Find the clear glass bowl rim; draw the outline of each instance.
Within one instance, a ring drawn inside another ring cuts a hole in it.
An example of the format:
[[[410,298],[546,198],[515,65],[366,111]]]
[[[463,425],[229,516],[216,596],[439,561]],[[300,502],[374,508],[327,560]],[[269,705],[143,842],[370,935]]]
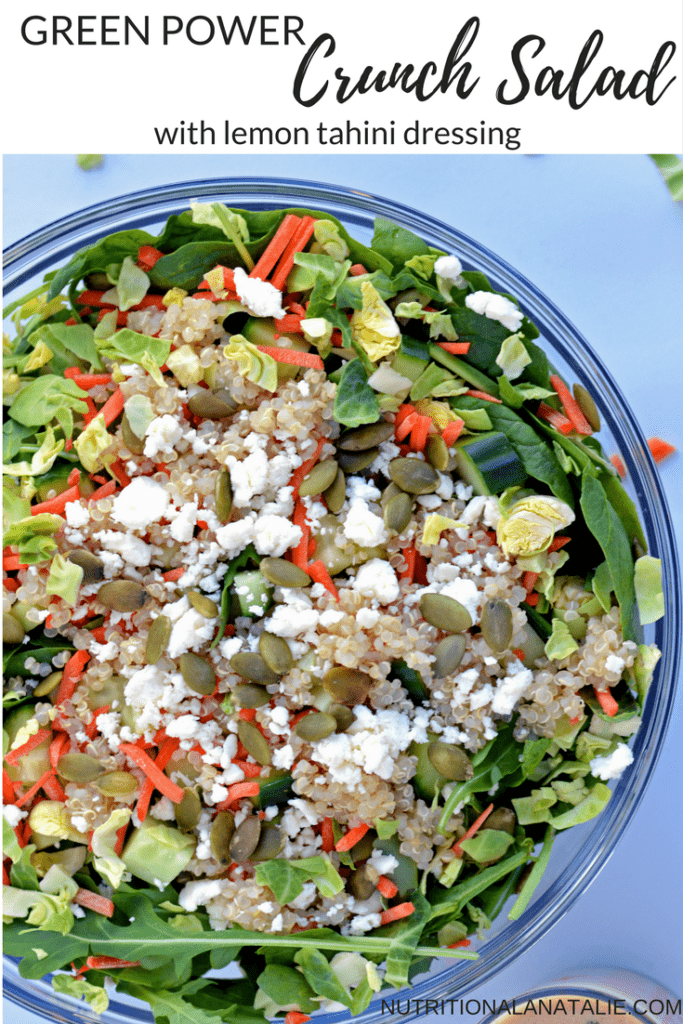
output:
[[[647,534],[651,553],[662,559],[667,615],[656,627],[654,638],[663,653],[649,697],[645,717],[634,744],[635,765],[619,782],[605,811],[587,826],[578,869],[567,879],[558,878],[527,910],[517,923],[509,924],[483,946],[479,960],[459,962],[412,986],[412,999],[445,999],[465,994],[491,980],[542,937],[571,907],[606,863],[642,799],[656,767],[673,706],[681,659],[676,641],[681,625],[681,589],[676,543],[665,495],[644,437],[622,393],[591,346],[550,299],[502,259],[457,229],[407,206],[357,189],[296,179],[247,177],[204,179],[174,183],[124,195],[88,207],[60,219],[10,245],[4,253],[5,293],[12,292],[33,276],[69,259],[73,252],[111,231],[154,223],[187,207],[190,199],[226,201],[228,205],[268,210],[284,206],[306,206],[334,214],[345,224],[369,227],[371,217],[383,217],[401,224],[447,252],[457,252],[464,264],[485,272],[497,289],[513,294],[578,380],[592,382],[603,422],[612,433],[627,468]],[[16,1003],[47,1018],[77,1024],[88,1021],[110,1024],[152,1020],[148,1012],[113,1000],[109,1009],[101,1018],[70,998],[56,995],[49,986],[20,978],[11,961],[5,973],[5,993]],[[380,1014],[379,999],[357,1020],[367,1024],[385,1024],[412,1019],[404,1014]],[[343,1021],[346,1014],[322,1015],[320,1021]]]

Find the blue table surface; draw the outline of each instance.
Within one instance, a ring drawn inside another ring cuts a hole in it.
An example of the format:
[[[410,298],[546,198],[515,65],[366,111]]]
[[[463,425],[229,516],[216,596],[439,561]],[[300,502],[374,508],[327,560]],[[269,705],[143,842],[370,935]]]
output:
[[[433,157],[349,156],[107,156],[102,168],[87,173],[78,169],[72,155],[4,157],[4,231],[7,244],[70,212],[117,195],[170,182],[226,176],[282,176],[329,182],[369,191],[422,210],[466,232],[510,263],[549,295],[591,343],[615,376],[646,436],[659,435],[682,449],[681,388],[683,381],[683,334],[681,315],[683,252],[683,203],[674,203],[647,156],[437,156]],[[581,966],[609,964],[645,973],[680,995],[683,988],[682,900],[680,831],[683,722],[679,700],[657,768],[645,798],[605,868],[567,914],[543,939],[473,997],[509,998]],[[660,467],[678,538],[683,537],[683,478],[680,455],[675,455]],[[7,1002],[6,1021],[29,1024],[29,1017]]]

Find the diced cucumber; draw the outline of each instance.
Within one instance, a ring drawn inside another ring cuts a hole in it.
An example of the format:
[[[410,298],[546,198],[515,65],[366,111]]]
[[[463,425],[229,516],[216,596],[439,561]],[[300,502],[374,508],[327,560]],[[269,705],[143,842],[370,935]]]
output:
[[[254,318],[248,319],[242,330],[242,335],[250,342],[255,345],[286,348],[301,351],[308,351],[310,346],[301,335],[297,335],[278,332],[274,318]],[[278,379],[294,379],[301,367],[284,363],[277,363]]]
[[[474,388],[498,397],[499,390],[497,385],[487,376],[465,361],[451,354],[433,342],[429,347],[429,356],[463,379]]]
[[[429,350],[427,345],[414,339],[403,335],[400,346],[393,359],[391,365],[396,372],[414,382],[421,377],[429,362]]]
[[[292,794],[293,778],[289,772],[283,769],[271,771],[269,777],[262,779],[258,777],[254,780],[259,784],[259,794],[249,799],[257,809],[264,809],[269,806],[285,804]]]
[[[249,570],[236,573],[233,584],[233,590],[238,599],[241,615],[246,617],[257,618],[266,612],[272,603],[273,587],[263,574],[258,570]]]
[[[475,494],[480,495],[500,494],[509,487],[520,485],[526,480],[527,474],[518,456],[505,436],[498,431],[472,438],[466,438],[456,447],[454,452],[458,471],[465,482],[473,487]]]

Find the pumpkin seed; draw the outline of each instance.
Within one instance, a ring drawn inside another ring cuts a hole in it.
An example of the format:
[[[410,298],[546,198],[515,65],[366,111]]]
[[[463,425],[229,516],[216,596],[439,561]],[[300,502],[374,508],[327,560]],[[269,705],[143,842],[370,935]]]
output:
[[[448,448],[443,439],[440,435],[435,434],[428,437],[426,445],[426,457],[428,462],[438,471],[445,472],[448,468],[449,461],[450,457]]]
[[[125,412],[124,413],[121,422],[122,436],[125,446],[129,449],[131,453],[138,455],[144,455],[145,442],[144,438],[139,438],[132,429]]]
[[[113,610],[125,613],[139,610],[146,602],[148,595],[144,587],[135,581],[125,580],[116,580],[105,584],[98,589],[97,599],[100,603]]]
[[[227,389],[221,388],[213,391],[214,397],[220,400],[230,408],[231,413],[234,413],[238,408],[238,404]]]
[[[503,807],[499,807],[493,811],[481,826],[482,830],[488,829],[504,831],[514,836],[517,822],[515,813],[511,808]]]
[[[595,403],[589,392],[581,385],[577,383],[573,385],[573,394],[576,401],[593,430],[597,432],[601,430],[601,419]]]
[[[327,713],[331,715],[335,720],[337,733],[345,733],[355,720],[355,716],[351,708],[343,704],[334,703],[327,708]]]
[[[302,739],[307,742],[316,742],[327,737],[336,731],[337,724],[336,720],[332,715],[320,712],[312,712],[300,719],[294,729],[295,733]]]
[[[60,671],[55,671],[43,679],[36,687],[33,692],[33,696],[40,697],[47,695],[57,688],[62,678],[63,673]]]
[[[257,708],[269,702],[270,696],[265,687],[249,683],[244,684],[238,684],[233,691],[238,704],[242,708]]]
[[[97,779],[95,783],[97,789],[105,795],[110,796],[127,796],[131,795],[137,791],[140,785],[136,777],[131,773],[123,771],[112,771],[101,775]]]
[[[216,816],[212,824],[210,832],[210,844],[212,855],[221,864],[229,863],[231,859],[230,850],[230,843],[235,831],[234,816],[230,811],[221,811]]]
[[[291,671],[294,662],[290,648],[285,639],[265,631],[259,638],[259,651],[267,666],[278,675],[284,675]]]
[[[351,893],[357,900],[364,901],[370,898],[376,887],[376,882],[370,879],[367,865],[363,864],[349,875],[348,886]]]
[[[340,511],[344,503],[346,496],[346,482],[344,472],[338,466],[336,476],[332,484],[325,490],[323,495],[330,512],[336,514]]]
[[[388,529],[392,530],[397,534],[401,534],[407,527],[410,523],[412,511],[412,502],[410,497],[407,493],[401,492],[390,499],[385,506],[384,511],[384,522]]]
[[[432,667],[433,675],[437,678],[452,675],[459,666],[465,651],[466,641],[463,633],[458,633],[446,637],[439,642],[434,649],[435,660]]]
[[[363,702],[373,684],[373,679],[365,673],[358,670],[339,666],[335,666],[326,673],[322,680],[322,684],[327,693],[340,703],[348,705],[355,705]]]
[[[420,495],[434,492],[440,484],[440,478],[438,473],[428,462],[415,458],[396,458],[389,463],[388,471],[391,480],[399,487],[408,493]]]
[[[269,668],[262,655],[256,652],[239,652],[231,658],[230,664],[234,671],[251,682],[265,686],[274,684],[278,682],[279,676]]]
[[[394,424],[383,420],[372,424],[364,425],[344,433],[337,443],[341,450],[355,452],[364,451],[377,446],[393,437],[394,433]]]
[[[273,859],[281,852],[285,844],[285,835],[283,831],[279,826],[272,824],[264,824],[262,826],[257,846],[253,851],[250,858],[251,862],[260,862]]]
[[[425,620],[437,628],[450,633],[460,633],[472,626],[472,618],[466,608],[457,601],[443,594],[427,593],[422,596],[419,602],[420,612]]]
[[[67,560],[83,569],[82,585],[89,585],[98,582],[104,578],[104,564],[101,559],[87,549],[79,549],[70,551],[67,556]]]
[[[252,723],[240,719],[238,723],[238,736],[240,741],[251,756],[261,765],[271,765],[271,752],[267,741],[258,728]]]
[[[299,494],[301,497],[308,496],[316,496],[321,494],[334,483],[337,475],[338,469],[337,463],[332,459],[328,459],[321,462],[317,463],[303,479],[299,488]]]
[[[196,611],[206,619],[211,619],[217,617],[219,610],[215,602],[205,595],[195,591],[190,591],[187,595],[189,602]]]
[[[247,862],[258,845],[261,831],[261,821],[257,815],[251,815],[242,821],[235,831],[229,843],[229,853],[231,860],[240,863]]]
[[[259,566],[260,570],[267,580],[277,586],[298,588],[310,586],[312,579],[304,570],[283,558],[267,557],[262,559]]]
[[[376,447],[365,451],[354,452],[350,451],[339,451],[337,457],[338,466],[347,474],[355,474],[359,473],[371,465],[379,454],[379,448]]]
[[[224,467],[218,472],[214,489],[215,511],[218,518],[221,523],[227,523],[231,514],[233,498],[230,475],[228,469]]]
[[[430,762],[443,778],[449,781],[465,781],[472,778],[474,774],[474,770],[470,760],[467,755],[461,748],[442,741],[435,741],[428,743],[427,754]]]
[[[230,416],[235,411],[234,408],[221,398],[209,391],[204,389],[188,399],[188,407],[191,413],[198,416],[203,419],[215,420],[224,418]]]
[[[190,786],[183,789],[184,796],[180,803],[174,805],[176,823],[182,832],[188,832],[195,828],[199,821],[202,809],[202,803],[196,792]]]
[[[374,829],[370,829],[349,851],[351,857],[355,863],[365,861],[370,857],[374,849],[374,842],[377,837],[377,833]]]
[[[102,775],[104,770],[100,763],[97,759],[81,753],[67,753],[59,759],[57,771],[59,775],[71,782],[84,783],[90,782]]]
[[[202,695],[209,695],[213,693],[216,685],[216,675],[213,665],[205,658],[192,652],[185,652],[180,656],[179,665],[181,673],[186,684],[191,690]]]
[[[26,634],[24,629],[20,622],[9,612],[3,612],[3,639],[6,644],[14,645],[22,643]]]
[[[105,624],[105,618],[102,614],[89,620],[87,624],[82,627],[89,631],[96,629]]]
[[[405,493],[396,484],[392,482],[385,489],[381,496],[380,501],[382,508],[385,508],[390,500],[397,495]]]
[[[146,645],[146,664],[153,665],[158,662],[166,650],[167,646],[172,630],[172,622],[168,616],[160,614],[152,622],[149,629]]]
[[[502,652],[509,647],[513,632],[513,621],[511,609],[507,602],[501,599],[493,599],[485,602],[481,614],[480,625],[482,636],[493,652]]]

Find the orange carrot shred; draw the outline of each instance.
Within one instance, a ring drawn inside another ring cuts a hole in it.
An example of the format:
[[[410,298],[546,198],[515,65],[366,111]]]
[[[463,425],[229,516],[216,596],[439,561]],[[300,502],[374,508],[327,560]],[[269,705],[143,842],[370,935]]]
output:
[[[394,422],[396,426],[400,425],[406,417],[416,412],[414,406],[406,403],[401,405],[396,413]]]
[[[520,648],[513,648],[513,653],[518,660],[523,661],[525,656],[524,651]]]
[[[549,552],[553,552],[558,550],[564,546],[571,541],[571,537],[564,535],[556,535],[551,542],[548,549]]]
[[[113,916],[115,908],[113,902],[100,894],[95,893],[83,888],[79,888],[73,900],[80,906],[94,911],[104,916],[109,917]]]
[[[260,789],[258,782],[254,781],[244,781],[235,783],[228,787],[228,797],[216,806],[217,811],[225,810],[240,799],[258,796]]]
[[[322,848],[323,852],[330,852],[335,849],[334,838],[334,834],[332,820],[330,817],[325,817],[321,824],[321,828]]]
[[[185,571],[185,567],[181,566],[167,571],[162,574],[162,578],[167,582],[174,582],[180,579]]]
[[[593,686],[595,696],[605,714],[613,718],[618,712],[618,703],[611,693],[609,689],[600,690]]]
[[[86,651],[80,650],[73,653],[64,666],[62,677],[55,696],[54,705],[58,706],[66,700],[71,698],[81,677],[86,664],[90,659],[90,654]]]
[[[415,908],[413,902],[405,902],[389,908],[382,912],[380,920],[381,925],[385,925],[409,916],[414,912]]]
[[[453,847],[456,857],[462,858],[463,854],[461,847],[462,842],[471,838],[479,829],[493,810],[495,804],[491,803],[475,820],[462,837]]]
[[[100,410],[100,413],[103,414],[105,426],[109,426],[122,412],[124,407],[125,397],[119,387],[107,400]]]
[[[49,778],[54,778],[54,773],[53,769],[49,769],[39,778],[37,782],[32,785],[27,791],[16,799],[15,804],[18,808],[22,806],[33,798],[40,789],[44,787]]]
[[[468,353],[470,346],[470,342],[437,342],[438,346],[444,350],[454,355],[463,355]]]
[[[109,480],[90,495],[87,501],[92,502],[113,495],[117,488],[117,484],[115,480]]]
[[[647,442],[654,461],[658,464],[676,451],[676,447],[658,437],[650,437]]]
[[[270,279],[271,284],[279,290],[283,288],[294,264],[294,257],[295,253],[302,251],[313,233],[315,218],[306,215],[301,221],[279,259],[274,271]]]
[[[10,751],[4,756],[7,763],[14,767],[18,766],[19,759],[29,753],[42,743],[51,738],[52,734],[50,730],[44,729],[40,729],[30,737],[28,741],[21,746]]]
[[[66,794],[61,785],[53,773],[50,773],[49,777],[45,779],[43,786],[44,791],[51,801],[65,802],[67,798]]]
[[[301,218],[292,214],[286,214],[265,250],[249,273],[249,277],[265,279],[273,268],[284,251],[301,222]]]
[[[533,607],[537,605],[540,596],[538,592],[534,592],[529,594],[528,594],[526,598],[526,602],[529,606]]]
[[[396,425],[395,432],[396,441],[401,442],[409,435],[413,428],[418,422],[420,418],[420,414],[413,410],[413,412],[402,418],[401,422]]]
[[[369,824],[362,823],[357,826],[352,828],[343,835],[335,845],[336,852],[344,852],[349,850],[369,831]]]
[[[404,548],[402,551],[403,556],[407,564],[406,568],[398,573],[398,579],[406,579],[411,584],[414,580],[417,551],[413,544],[411,546]]]
[[[398,887],[392,880],[383,875],[381,875],[378,880],[377,884],[377,888],[381,895],[388,899],[394,898],[398,891]]]
[[[410,449],[418,453],[424,451],[428,435],[432,426],[432,421],[430,417],[421,415],[413,426],[411,431],[410,442]]]
[[[126,487],[130,484],[131,480],[127,473],[124,465],[121,460],[117,460],[110,465],[110,471],[116,478],[116,479],[122,488]]]
[[[322,370],[324,366],[322,359],[315,353],[301,351],[282,347],[272,346],[257,345],[258,350],[274,359],[277,362],[298,366]]]
[[[234,764],[242,770],[246,778],[255,778],[261,775],[261,766],[244,760],[233,759],[232,764]]]
[[[121,743],[118,749],[136,763],[159,791],[175,803],[180,803],[185,795],[182,788],[171,781],[145,752],[134,744],[126,743]]]
[[[528,594],[532,592],[539,577],[539,573],[530,571],[526,571],[522,578],[522,585]]]
[[[490,402],[498,404],[502,404],[501,400],[485,392],[474,389],[468,389],[465,393],[469,396],[481,399]]]
[[[464,427],[464,421],[459,418],[457,420],[449,422],[442,432],[442,437],[447,447],[451,447],[459,437]]]
[[[318,461],[326,440],[325,438],[319,438],[314,454],[293,472],[288,484],[293,488],[293,497],[298,501],[298,490],[304,478],[312,469]],[[295,524],[301,526],[302,522],[297,522],[296,517],[297,513],[295,508],[295,517],[293,520]],[[301,506],[305,519],[305,509],[302,504]]]
[[[161,251],[149,245],[143,245],[138,249],[137,264],[141,269],[146,270],[151,269],[164,255]]]
[[[105,385],[111,382],[112,378],[111,374],[105,373],[99,374],[95,373],[89,374],[85,374],[78,372],[70,375],[66,369],[63,376],[67,376],[79,387],[86,391],[97,386]]]
[[[537,411],[537,415],[559,431],[564,434],[570,433],[574,428],[573,424],[567,417],[544,402],[540,402]]]
[[[619,454],[615,454],[610,457],[610,461],[616,469],[619,475],[623,479],[626,475],[626,468],[624,463]]]
[[[314,581],[323,585],[328,592],[332,594],[336,601],[339,601],[339,593],[331,578],[330,574],[322,560],[316,560],[308,565],[306,570]]]
[[[6,571],[15,571],[27,566],[23,563],[22,563],[18,555],[16,554],[3,555],[3,569]]]
[[[349,276],[361,276],[367,274],[368,272],[364,265],[358,263],[352,265],[349,269]]]
[[[15,803],[15,796],[14,785],[5,768],[3,766],[3,803],[7,805]]]
[[[455,943],[448,946],[447,948],[452,949],[462,947],[469,947],[471,944],[471,940],[464,938]]]
[[[573,396],[561,378],[555,374],[550,375],[550,382],[559,397],[567,417],[578,434],[591,435],[593,432],[591,427],[583,412]]]
[[[52,768],[56,770],[60,758],[66,751],[70,745],[69,735],[65,732],[59,732],[54,738],[49,747],[49,757]]]
[[[78,485],[69,488],[55,497],[36,504],[31,507],[31,515],[37,515],[43,513],[47,513],[63,515],[66,503],[80,500],[80,491]]]
[[[288,1011],[284,1019],[284,1024],[305,1024],[312,1019],[310,1016],[299,1011]]]

